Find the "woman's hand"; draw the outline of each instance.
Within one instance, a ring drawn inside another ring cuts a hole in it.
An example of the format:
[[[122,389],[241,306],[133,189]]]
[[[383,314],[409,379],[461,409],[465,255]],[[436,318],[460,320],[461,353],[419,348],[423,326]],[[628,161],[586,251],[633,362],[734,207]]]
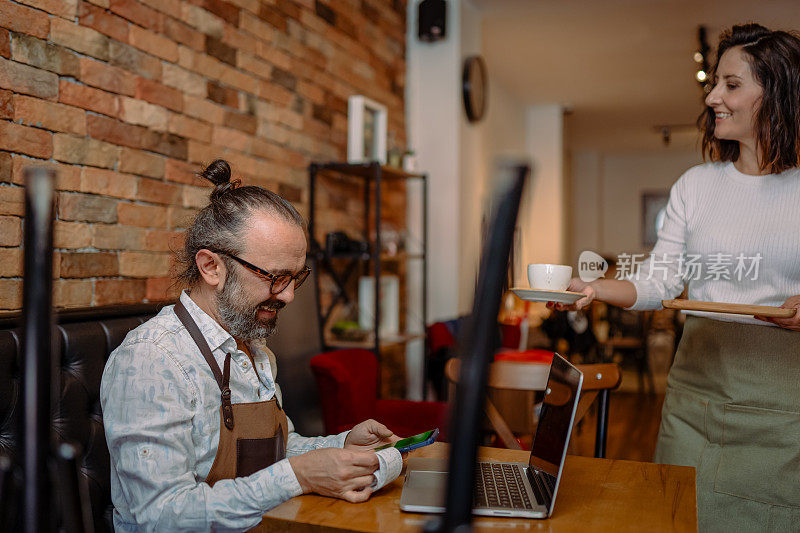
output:
[[[572,278],[566,290],[572,292],[579,292],[586,295],[572,304],[567,304],[552,302],[547,303],[547,308],[554,308],[560,311],[574,311],[582,309],[590,305],[596,296],[596,290],[590,285],[592,284],[583,281],[579,278]]]
[[[796,311],[794,316],[789,318],[776,318],[759,316],[755,316],[756,319],[773,323],[783,328],[795,331],[800,331],[800,295],[796,295],[789,298],[779,307],[795,309]]]

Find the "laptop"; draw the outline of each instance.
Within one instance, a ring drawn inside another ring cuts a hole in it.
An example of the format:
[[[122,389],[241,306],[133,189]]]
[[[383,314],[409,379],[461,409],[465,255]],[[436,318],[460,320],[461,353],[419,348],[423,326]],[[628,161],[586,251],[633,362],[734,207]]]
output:
[[[473,514],[488,516],[546,518],[552,515],[559,486],[569,440],[572,430],[583,380],[583,373],[559,355],[555,353],[550,369],[540,415],[528,463],[492,462],[478,462],[477,474],[473,491]],[[401,510],[418,513],[441,513],[445,511],[445,489],[447,481],[447,460],[419,458],[409,458],[400,504]]]

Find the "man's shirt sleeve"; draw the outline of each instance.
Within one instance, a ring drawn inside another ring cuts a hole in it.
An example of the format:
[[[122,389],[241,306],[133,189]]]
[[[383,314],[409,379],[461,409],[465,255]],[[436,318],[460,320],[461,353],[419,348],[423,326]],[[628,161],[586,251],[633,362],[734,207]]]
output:
[[[349,430],[340,433],[335,435],[316,437],[305,437],[298,434],[291,419],[287,415],[288,424],[287,457],[303,454],[309,451],[322,448],[343,448]],[[283,402],[282,393],[279,386],[275,383],[276,389],[275,393],[281,403]]]
[[[303,492],[287,459],[246,477],[219,481],[212,487],[198,479],[192,432],[193,418],[198,408],[197,390],[184,370],[170,355],[169,351],[152,342],[134,342],[122,345],[114,354],[105,369],[102,382],[101,397],[106,438],[122,498],[130,516],[125,517],[147,531],[247,530],[258,525],[265,511]]]

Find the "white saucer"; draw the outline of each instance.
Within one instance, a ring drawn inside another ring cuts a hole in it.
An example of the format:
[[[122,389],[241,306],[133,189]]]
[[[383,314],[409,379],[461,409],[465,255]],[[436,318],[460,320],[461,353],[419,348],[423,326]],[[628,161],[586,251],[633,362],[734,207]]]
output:
[[[554,302],[568,304],[574,303],[586,295],[581,293],[566,291],[549,290],[539,289],[515,288],[509,289],[519,298],[526,301],[537,302]]]

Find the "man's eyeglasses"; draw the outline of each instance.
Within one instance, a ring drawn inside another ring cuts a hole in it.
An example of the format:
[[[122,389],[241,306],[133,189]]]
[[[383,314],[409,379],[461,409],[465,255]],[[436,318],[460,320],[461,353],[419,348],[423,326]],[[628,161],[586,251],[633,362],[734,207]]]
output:
[[[272,295],[277,295],[287,288],[290,283],[294,280],[294,289],[299,288],[309,275],[312,270],[307,266],[294,275],[288,274],[281,274],[279,275],[273,274],[254,265],[232,254],[225,252],[218,251],[215,253],[225,255],[236,261],[249,270],[270,282],[270,291]]]

